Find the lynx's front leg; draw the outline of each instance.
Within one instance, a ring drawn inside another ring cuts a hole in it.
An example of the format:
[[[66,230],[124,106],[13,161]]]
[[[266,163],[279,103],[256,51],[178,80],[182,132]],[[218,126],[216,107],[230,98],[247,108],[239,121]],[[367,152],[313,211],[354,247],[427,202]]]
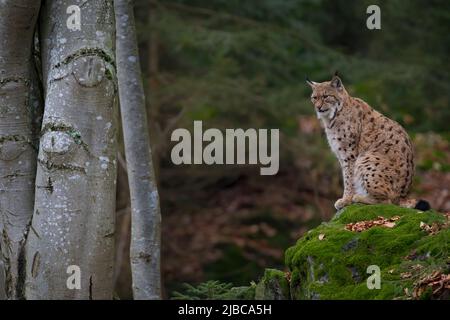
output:
[[[339,210],[348,205],[352,203],[352,198],[354,194],[353,173],[354,175],[354,161],[347,161],[342,164],[342,169],[344,185],[344,192],[342,198],[338,199],[335,204],[335,209]]]

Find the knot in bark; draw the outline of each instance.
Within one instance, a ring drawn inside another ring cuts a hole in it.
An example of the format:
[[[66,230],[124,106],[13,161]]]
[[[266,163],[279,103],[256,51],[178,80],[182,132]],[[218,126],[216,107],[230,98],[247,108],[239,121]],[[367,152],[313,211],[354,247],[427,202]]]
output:
[[[76,146],[76,142],[74,140],[72,136],[65,132],[59,131],[51,131],[44,134],[42,138],[42,143],[41,147],[47,157],[51,159],[53,163],[58,164],[58,162],[62,163],[70,152]]]
[[[102,82],[106,72],[106,68],[103,59],[97,56],[83,56],[76,59],[73,63],[73,67],[72,71],[75,78],[80,85],[86,87],[94,87]]]

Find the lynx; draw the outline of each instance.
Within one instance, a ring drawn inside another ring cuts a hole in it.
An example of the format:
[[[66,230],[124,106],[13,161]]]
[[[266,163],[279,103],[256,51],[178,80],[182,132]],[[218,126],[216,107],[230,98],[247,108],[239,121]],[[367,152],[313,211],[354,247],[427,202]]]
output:
[[[397,204],[403,207],[414,208],[421,210],[429,210],[429,205],[427,201],[407,198],[411,185],[414,172],[414,155],[412,143],[407,133],[401,125],[378,112],[361,99],[350,96],[337,74],[329,81],[319,83],[307,80],[312,89],[311,99],[318,117],[322,122],[330,147],[335,154],[341,166],[344,184],[344,192],[342,198],[336,201],[335,206],[338,210],[352,203],[374,204],[381,203]]]

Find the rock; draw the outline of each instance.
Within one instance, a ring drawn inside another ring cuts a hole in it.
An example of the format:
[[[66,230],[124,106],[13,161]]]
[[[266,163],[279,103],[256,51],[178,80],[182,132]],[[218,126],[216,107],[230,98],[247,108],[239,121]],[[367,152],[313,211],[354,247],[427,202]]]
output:
[[[358,244],[358,238],[353,238],[355,239],[352,239],[342,247],[342,250],[345,252],[356,248]]]
[[[281,271],[273,269],[266,269],[263,277],[257,285],[255,292],[255,300],[286,300],[290,298],[289,289],[289,283],[287,277],[285,273]]]
[[[448,294],[430,294],[431,288],[439,288],[436,283],[428,289],[423,284],[432,282],[423,281],[432,274],[438,279],[445,279],[449,273],[450,232],[448,216],[434,211],[423,212],[413,209],[400,208],[394,205],[352,205],[344,209],[329,222],[320,225],[298,240],[297,244],[286,251],[286,263],[290,270],[291,274],[288,292],[291,299],[410,299],[448,297]],[[260,285],[264,287],[264,293],[267,298],[285,296],[285,294],[279,295],[282,285],[266,279],[266,274],[262,281],[264,285],[258,284],[257,291]],[[377,275],[373,273],[368,273],[368,266],[379,266],[380,273],[380,288],[369,289],[368,285]],[[346,230],[346,224],[368,220],[367,228],[360,232]],[[387,219],[395,216],[395,221],[383,226],[369,223],[381,216]],[[436,226],[433,232],[428,232],[420,227],[421,222]],[[268,277],[282,280],[282,272],[278,270],[277,277]],[[400,275],[407,273],[412,275],[406,279]],[[441,290],[450,290],[444,286]],[[320,234],[326,235],[319,239]]]

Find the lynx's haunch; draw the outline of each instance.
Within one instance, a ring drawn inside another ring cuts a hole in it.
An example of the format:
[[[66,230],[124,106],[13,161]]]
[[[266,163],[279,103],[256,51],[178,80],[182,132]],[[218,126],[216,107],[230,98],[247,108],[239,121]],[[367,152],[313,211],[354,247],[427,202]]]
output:
[[[404,207],[428,210],[430,205],[425,201],[406,198],[411,186],[414,170],[414,155],[412,143],[408,135],[401,125],[378,112],[361,99],[352,97],[348,94],[339,77],[335,75],[331,81],[317,83],[306,79],[313,90],[311,99],[318,117],[323,124],[330,147],[335,154],[342,168],[344,184],[344,194],[335,204],[336,209],[340,209],[352,203],[374,204],[379,203],[393,203]]]

